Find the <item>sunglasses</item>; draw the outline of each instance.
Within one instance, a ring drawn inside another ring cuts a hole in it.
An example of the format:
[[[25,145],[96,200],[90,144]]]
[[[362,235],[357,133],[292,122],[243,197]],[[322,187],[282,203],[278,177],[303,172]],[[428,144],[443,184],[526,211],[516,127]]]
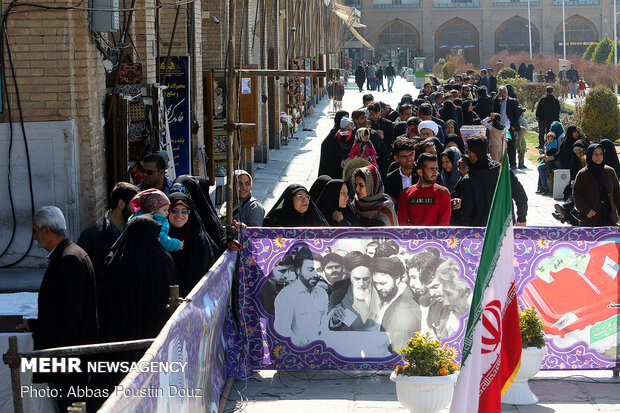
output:
[[[180,213],[184,215],[188,215],[190,214],[190,210],[183,210],[175,209],[171,209],[169,212],[172,214],[178,214]]]
[[[144,170],[144,172],[145,174],[150,176],[151,175],[155,174],[159,172],[159,170]]]

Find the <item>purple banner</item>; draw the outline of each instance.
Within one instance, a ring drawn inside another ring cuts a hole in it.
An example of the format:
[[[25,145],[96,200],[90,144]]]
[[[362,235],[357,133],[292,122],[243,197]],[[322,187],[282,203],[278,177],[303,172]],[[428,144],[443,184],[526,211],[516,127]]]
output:
[[[217,412],[220,395],[226,380],[225,364],[226,346],[225,334],[229,295],[236,262],[236,253],[226,252],[188,296],[192,301],[179,307],[140,362],[161,363],[165,366],[180,362],[183,367],[183,372],[156,372],[148,371],[127,375],[120,385],[115,389],[100,411],[105,413],[114,412],[196,411]]]
[[[301,370],[340,369],[363,370],[392,369],[401,359],[394,349],[402,346],[415,330],[429,331],[460,352],[484,235],[484,228],[255,229],[251,228],[246,234],[239,269],[239,328],[229,328],[229,359],[234,377],[243,377],[258,369]],[[613,368],[618,364],[619,314],[618,264],[620,260],[620,236],[615,228],[550,228],[515,229],[514,266],[521,308],[535,306],[544,320],[548,352],[542,364],[545,369],[590,369]],[[373,258],[364,265],[362,254]]]

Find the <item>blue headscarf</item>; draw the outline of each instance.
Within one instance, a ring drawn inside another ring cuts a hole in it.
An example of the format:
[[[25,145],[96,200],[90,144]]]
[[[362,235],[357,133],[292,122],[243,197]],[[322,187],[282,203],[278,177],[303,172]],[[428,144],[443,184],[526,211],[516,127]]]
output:
[[[449,191],[452,191],[457,183],[461,177],[461,175],[459,171],[457,162],[462,156],[460,151],[455,147],[448,147],[441,153],[440,160],[441,162],[441,157],[444,155],[448,157],[452,164],[452,169],[450,173],[446,172],[444,168],[440,172],[442,179],[443,185],[447,187]]]

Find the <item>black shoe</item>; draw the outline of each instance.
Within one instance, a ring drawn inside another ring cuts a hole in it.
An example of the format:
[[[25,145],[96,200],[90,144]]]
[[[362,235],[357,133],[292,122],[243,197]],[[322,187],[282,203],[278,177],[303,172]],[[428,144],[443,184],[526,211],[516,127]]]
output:
[[[565,223],[566,221],[565,217],[564,217],[560,214],[556,212],[555,212],[551,214],[554,218],[562,223]]]
[[[527,167],[523,164],[519,165],[518,164],[518,169],[527,169]]]
[[[536,194],[544,195],[549,192],[549,189],[547,188],[539,188],[536,192]]]
[[[566,218],[566,212],[564,208],[560,205],[558,204],[553,205],[557,215],[561,217],[560,220],[565,220]]]

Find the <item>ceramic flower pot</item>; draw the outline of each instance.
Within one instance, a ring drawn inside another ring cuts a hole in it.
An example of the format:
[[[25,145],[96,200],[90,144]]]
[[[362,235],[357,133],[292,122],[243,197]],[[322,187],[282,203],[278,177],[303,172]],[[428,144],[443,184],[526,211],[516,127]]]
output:
[[[548,348],[545,346],[542,348],[531,347],[522,349],[521,364],[520,368],[511,387],[508,389],[502,398],[502,403],[517,405],[529,405],[538,403],[539,399],[531,390],[528,384],[528,380],[540,371],[542,359]]]
[[[408,376],[398,375],[392,371],[390,378],[396,385],[397,397],[402,406],[408,409],[413,413],[434,413],[446,407],[450,404],[458,375],[457,373],[445,376]]]

